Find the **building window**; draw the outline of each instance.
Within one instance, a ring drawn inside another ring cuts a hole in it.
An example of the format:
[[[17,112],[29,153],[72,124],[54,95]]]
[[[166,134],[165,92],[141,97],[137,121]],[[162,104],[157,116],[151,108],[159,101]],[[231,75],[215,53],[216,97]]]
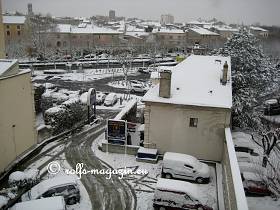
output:
[[[17,25],[17,29],[20,30],[21,29],[20,25]]]
[[[10,31],[7,31],[7,36],[10,36]]]
[[[57,47],[61,47],[61,42],[59,41],[57,41]]]
[[[11,27],[8,25],[5,27],[8,29]]]
[[[18,36],[22,35],[21,34],[21,32],[19,31],[17,31]]]
[[[190,118],[189,128],[190,127],[197,127],[198,123],[198,118]]]

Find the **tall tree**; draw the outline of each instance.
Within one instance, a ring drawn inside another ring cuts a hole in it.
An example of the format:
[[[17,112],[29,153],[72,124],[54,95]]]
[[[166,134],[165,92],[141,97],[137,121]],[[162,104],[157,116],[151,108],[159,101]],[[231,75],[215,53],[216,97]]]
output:
[[[258,97],[266,94],[272,87],[272,85],[278,76],[273,65],[271,65],[270,61],[264,54],[262,48],[261,48],[257,39],[245,29],[241,29],[238,33],[234,34],[225,44],[223,48],[222,48],[212,53],[231,57],[232,82],[233,92],[233,125],[239,127],[248,127],[248,124],[251,123],[253,110],[256,105]]]

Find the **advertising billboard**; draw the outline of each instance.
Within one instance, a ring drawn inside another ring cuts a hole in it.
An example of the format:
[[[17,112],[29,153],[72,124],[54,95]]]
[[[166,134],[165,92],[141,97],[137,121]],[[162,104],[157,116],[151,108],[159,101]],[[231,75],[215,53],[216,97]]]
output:
[[[107,125],[107,135],[108,143],[119,144],[124,145],[126,140],[126,135],[127,131],[126,126],[126,121],[122,120],[117,120],[109,119]]]

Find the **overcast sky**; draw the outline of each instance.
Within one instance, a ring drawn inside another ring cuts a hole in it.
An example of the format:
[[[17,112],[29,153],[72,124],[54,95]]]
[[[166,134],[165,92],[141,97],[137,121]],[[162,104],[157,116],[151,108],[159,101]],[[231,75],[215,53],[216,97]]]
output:
[[[175,21],[180,22],[184,22],[199,18],[199,17],[208,19],[215,17],[228,23],[239,23],[250,24],[260,22],[258,23],[269,25],[280,25],[280,0],[2,0],[3,7],[3,11],[18,11],[26,13],[27,9],[27,3],[32,3],[34,13],[49,13],[55,16],[84,16],[89,17],[95,15],[107,15],[110,9],[116,10],[116,16],[137,17],[145,19],[150,19],[159,20],[161,14],[169,13],[175,16]]]

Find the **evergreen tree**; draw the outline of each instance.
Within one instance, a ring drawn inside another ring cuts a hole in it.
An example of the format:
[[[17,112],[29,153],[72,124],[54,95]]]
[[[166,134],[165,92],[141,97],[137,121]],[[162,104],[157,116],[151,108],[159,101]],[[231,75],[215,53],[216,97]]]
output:
[[[233,126],[242,127],[250,127],[255,123],[251,121],[259,122],[258,115],[257,117],[253,109],[257,102],[258,97],[265,95],[268,92],[274,87],[276,79],[278,76],[276,70],[269,60],[264,54],[262,49],[258,43],[257,39],[245,29],[242,29],[235,34],[225,43],[224,47],[212,53],[215,54],[231,57],[232,85],[233,89]]]

